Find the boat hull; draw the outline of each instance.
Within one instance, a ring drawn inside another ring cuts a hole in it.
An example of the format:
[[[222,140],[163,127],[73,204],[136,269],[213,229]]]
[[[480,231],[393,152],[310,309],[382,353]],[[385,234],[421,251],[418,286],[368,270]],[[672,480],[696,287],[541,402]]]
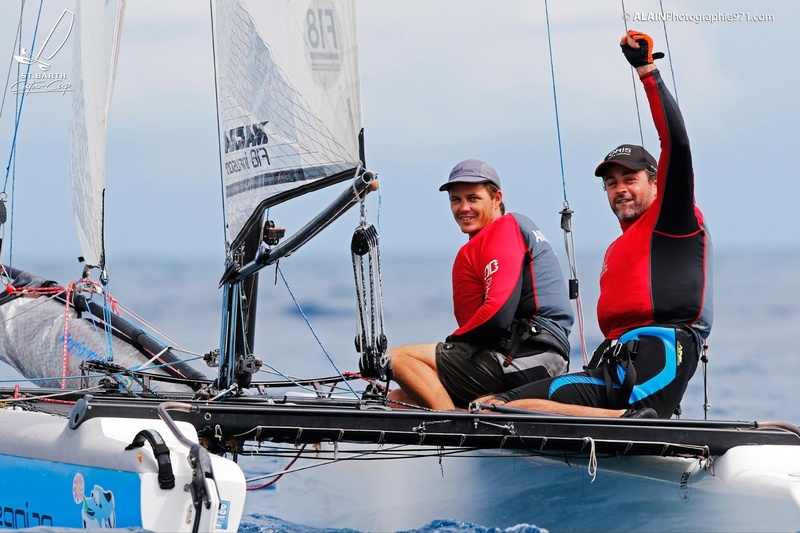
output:
[[[189,435],[194,431],[211,451],[234,453],[252,488],[277,480],[264,490],[250,491],[243,511],[249,515],[269,515],[308,526],[376,531],[395,531],[419,528],[435,520],[457,520],[494,528],[529,524],[555,531],[617,530],[632,531],[797,531],[800,523],[800,429],[785,423],[761,422],[562,417],[530,412],[495,413],[394,410],[333,398],[241,397],[221,402],[181,400],[182,408],[170,412]],[[166,400],[125,397],[109,392],[92,396],[71,396],[74,405],[36,403],[38,409],[69,414],[70,420],[80,421],[79,431],[100,421],[109,426],[116,420],[131,428],[119,444],[130,442],[136,428],[151,427]],[[69,445],[88,452],[96,444],[90,440],[73,440]],[[100,468],[116,467],[94,461],[80,463]],[[0,454],[11,446],[0,437]],[[231,507],[231,513],[241,515],[242,507]],[[19,448],[15,456],[27,457]]]
[[[245,514],[269,514],[290,522],[318,527],[354,529],[364,531],[394,531],[416,529],[437,520],[454,520],[490,527],[508,528],[518,524],[529,524],[552,531],[725,531],[797,531],[800,524],[800,446],[740,446],[717,458],[632,456],[624,457],[597,457],[597,475],[590,470],[591,457],[526,454],[516,451],[488,450],[454,453],[433,448],[409,450],[339,445],[338,461],[332,461],[332,445],[322,445],[307,458],[296,461],[289,472],[266,491],[249,493]],[[249,477],[258,475],[260,458],[239,460]]]
[[[193,481],[193,471],[188,462],[189,448],[180,443],[162,420],[115,418],[99,418],[87,420],[74,429],[70,428],[68,419],[60,416],[3,407],[0,412],[0,499],[3,509],[2,526],[16,529],[39,526],[79,528],[115,528],[138,527],[153,531],[191,531],[197,514],[192,493],[184,488]],[[212,498],[221,502],[218,510],[200,510],[200,530],[234,532],[238,528],[245,498],[244,477],[236,463],[220,457],[211,457],[214,478],[208,481]],[[167,446],[170,468],[174,479],[172,489],[159,478],[159,463],[153,447],[146,445],[125,449],[142,429],[155,431]],[[179,427],[187,438],[197,443],[196,432],[191,425],[180,422]]]

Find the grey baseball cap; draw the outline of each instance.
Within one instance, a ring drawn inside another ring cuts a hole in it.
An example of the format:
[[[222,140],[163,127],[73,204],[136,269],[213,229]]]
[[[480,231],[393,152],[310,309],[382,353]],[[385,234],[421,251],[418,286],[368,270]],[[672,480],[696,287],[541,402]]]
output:
[[[494,168],[486,162],[475,159],[467,159],[457,164],[452,170],[446,183],[439,187],[439,191],[447,191],[451,185],[457,183],[483,183],[488,182],[494,184],[500,189],[501,187],[498,175]]]

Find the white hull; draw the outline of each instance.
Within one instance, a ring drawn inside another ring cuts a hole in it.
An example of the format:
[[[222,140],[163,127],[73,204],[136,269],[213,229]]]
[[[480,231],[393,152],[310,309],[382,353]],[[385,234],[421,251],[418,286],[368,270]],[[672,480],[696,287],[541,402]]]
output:
[[[564,459],[496,450],[467,452],[463,454],[396,459],[407,452],[390,453],[391,446],[376,454],[377,447],[358,446],[374,454],[353,459],[344,451],[356,448],[340,445],[339,461],[306,470],[299,470],[332,457],[332,445],[322,445],[318,458],[300,459],[271,489],[249,494],[245,512],[273,515],[288,521],[317,527],[351,528],[363,531],[396,531],[418,528],[437,519],[457,520],[487,527],[509,527],[523,523],[559,532],[576,531],[797,531],[800,526],[800,446],[740,446],[711,461],[695,458],[638,456],[597,458],[598,470],[593,482],[587,457]],[[262,458],[246,458],[240,461],[250,478],[263,470]],[[437,451],[427,448],[428,455]]]
[[[6,407],[0,410],[0,498],[3,506],[3,526],[15,529],[39,526],[79,528],[141,528],[152,531],[177,532],[192,531],[196,516],[191,492],[184,488],[192,482],[193,471],[189,464],[189,448],[180,442],[163,421],[151,419],[99,418],[87,420],[74,429],[68,428],[68,418]],[[208,509],[202,508],[199,520],[199,531],[237,531],[243,509],[245,493],[243,474],[236,464],[220,457],[211,456],[214,479],[204,479],[212,505]],[[159,466],[151,444],[125,450],[142,429],[156,430],[167,446],[174,479],[174,489],[161,488],[159,482]],[[181,432],[190,440],[197,442],[195,428],[187,423],[178,423]]]

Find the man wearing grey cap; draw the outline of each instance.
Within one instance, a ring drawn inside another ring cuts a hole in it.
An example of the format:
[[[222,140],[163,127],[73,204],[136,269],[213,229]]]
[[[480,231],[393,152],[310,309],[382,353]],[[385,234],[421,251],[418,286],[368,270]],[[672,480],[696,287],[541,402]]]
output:
[[[595,175],[602,178],[609,203],[620,223],[622,234],[607,248],[600,274],[600,295],[597,306],[598,323],[605,339],[595,352],[589,368],[582,372],[526,385],[490,398],[479,398],[479,403],[506,403],[510,406],[577,416],[630,416],[640,418],[670,418],[678,409],[689,380],[694,373],[712,325],[711,238],[702,214],[695,204],[692,158],[688,137],[680,110],[654,65],[653,42],[648,35],[631,30],[621,40],[622,51],[643,82],[661,144],[659,163],[641,146],[624,144],[609,152],[595,170]]]
[[[393,378],[401,387],[390,392],[388,397],[393,406],[414,405],[440,410],[464,409],[479,396],[505,391],[528,382],[563,374],[568,370],[569,337],[573,316],[565,281],[554,251],[537,226],[527,217],[514,213],[506,214],[498,174],[492,166],[480,160],[468,159],[457,164],[439,190],[448,193],[452,213],[462,232],[470,237],[456,255],[452,273],[454,312],[459,327],[444,342],[407,345],[390,349]]]

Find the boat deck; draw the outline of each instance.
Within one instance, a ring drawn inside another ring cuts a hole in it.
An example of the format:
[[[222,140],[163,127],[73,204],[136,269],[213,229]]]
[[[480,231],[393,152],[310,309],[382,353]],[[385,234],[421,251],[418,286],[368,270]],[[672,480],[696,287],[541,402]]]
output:
[[[70,398],[77,403],[47,403],[36,401],[30,404],[39,410],[70,416],[72,423],[77,425],[90,418],[111,417],[158,418],[158,407],[165,401],[177,401],[191,406],[185,411],[170,411],[172,418],[190,422],[206,442],[215,443],[222,449],[234,449],[235,443],[268,441],[301,444],[324,442],[341,442],[383,444],[408,444],[442,447],[475,448],[500,448],[538,452],[564,452],[579,453],[593,451],[600,454],[672,456],[719,456],[734,447],[748,445],[800,445],[800,430],[789,424],[762,422],[570,417],[535,413],[442,412],[406,409],[389,409],[380,405],[342,399],[248,396],[210,402],[178,398],[136,398],[110,393]],[[36,397],[46,391],[36,390]]]

